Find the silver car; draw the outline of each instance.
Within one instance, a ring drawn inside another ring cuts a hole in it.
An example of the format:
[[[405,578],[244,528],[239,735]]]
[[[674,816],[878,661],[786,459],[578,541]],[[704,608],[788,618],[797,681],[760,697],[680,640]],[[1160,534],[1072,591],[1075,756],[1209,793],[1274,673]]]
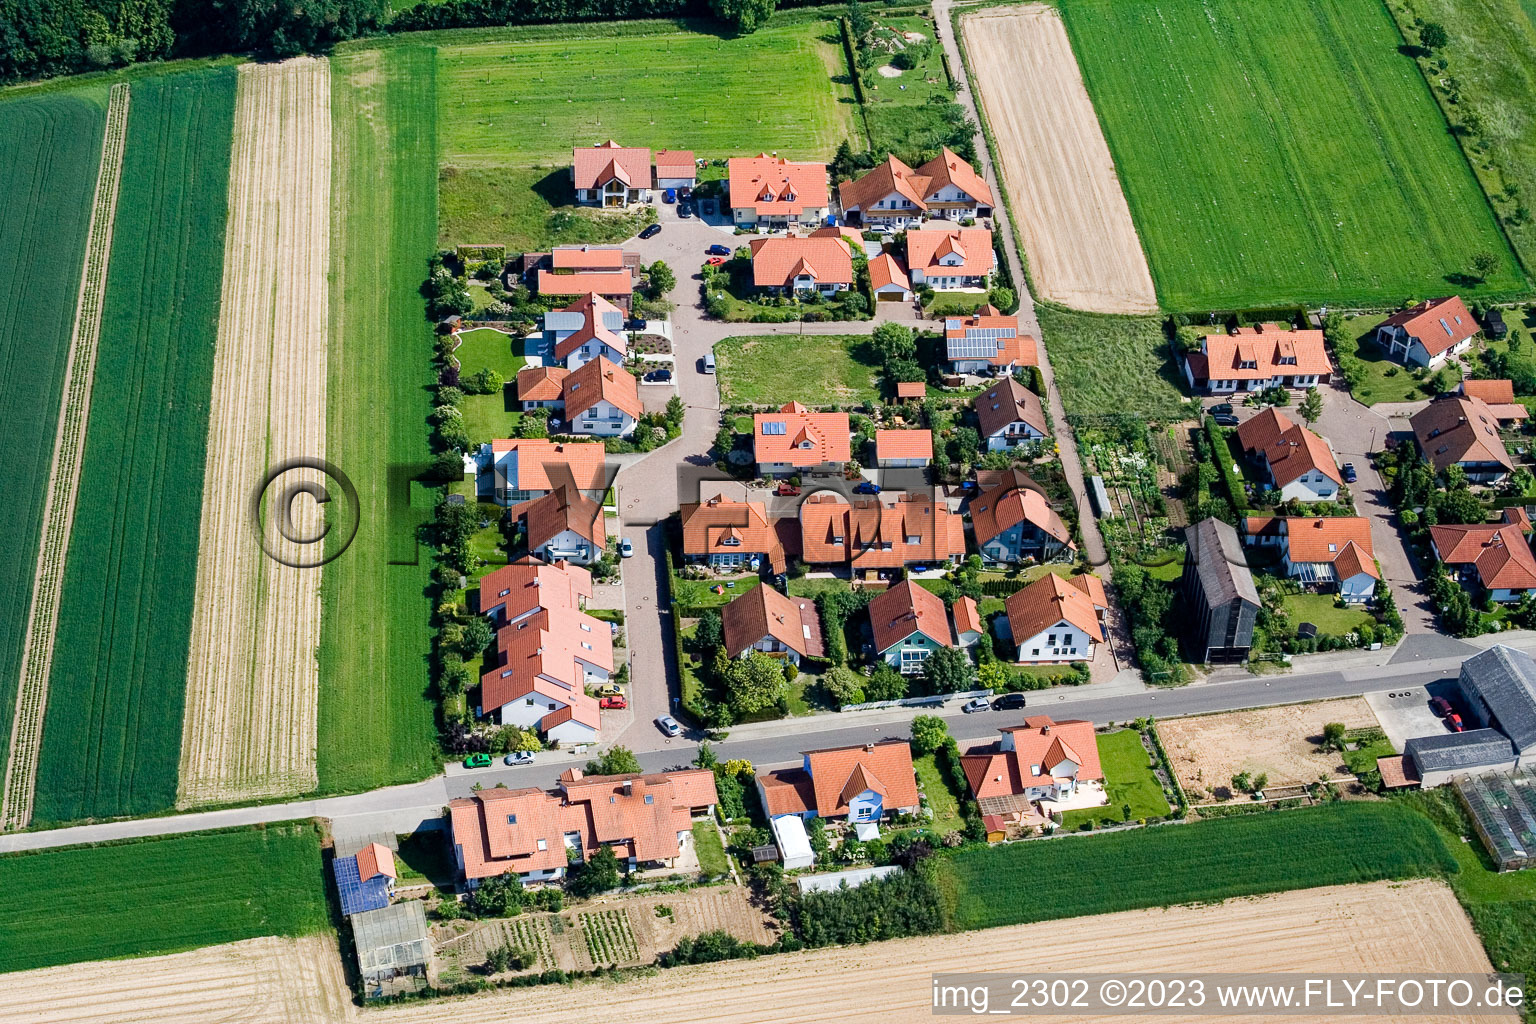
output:
[[[655,723],[664,734],[670,737],[675,737],[681,734],[682,728],[680,724],[670,715],[662,714],[655,719]]]
[[[533,764],[536,754],[532,751],[516,751],[507,754],[504,758],[504,764],[509,766]]]

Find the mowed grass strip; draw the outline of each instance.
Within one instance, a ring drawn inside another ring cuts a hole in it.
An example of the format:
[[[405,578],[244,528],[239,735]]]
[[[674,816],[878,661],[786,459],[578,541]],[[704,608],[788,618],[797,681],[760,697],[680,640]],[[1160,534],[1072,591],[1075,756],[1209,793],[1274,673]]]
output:
[[[833,21],[806,21],[768,26],[748,35],[728,39],[706,31],[681,31],[675,22],[656,22],[654,34],[583,38],[584,26],[564,26],[573,38],[504,38],[441,46],[438,51],[438,114],[442,162],[460,167],[492,166],[568,168],[571,148],[614,139],[624,145],[693,150],[699,157],[716,158],[774,150],[797,159],[830,158],[841,140],[856,133],[857,106],[834,88],[833,76],[847,74],[836,26]]]
[[[794,325],[788,325],[782,334],[727,338],[716,344],[715,349],[722,403],[780,406],[793,400],[810,406],[861,403],[878,399],[878,366],[865,336],[801,335],[793,331]]]
[[[1105,774],[1105,786],[1109,800],[1107,806],[1066,811],[1063,815],[1063,826],[1072,829],[1089,820],[1110,824],[1141,818],[1153,818],[1168,815],[1171,809],[1161,785],[1151,766],[1151,759],[1142,742],[1141,733],[1135,729],[1122,729],[1116,732],[1097,735],[1096,742],[1101,767]]]
[[[86,961],[164,954],[265,935],[296,936],[320,932],[329,926],[319,834],[309,821],[0,856],[0,886],[7,896],[0,908],[0,973]]]
[[[1088,313],[1042,303],[1036,306],[1041,332],[1068,418],[1076,424],[1095,417],[1133,415],[1164,421],[1181,414],[1184,382],[1173,362],[1160,318]]]
[[[234,69],[218,69],[135,81],[82,472],[64,582],[34,807],[35,823],[148,813],[169,807],[175,798],[191,612],[195,589],[203,467],[222,266],[234,90]]]
[[[955,929],[964,930],[1198,902],[1320,886],[1455,873],[1457,864],[1427,818],[1396,804],[1344,802],[1284,812],[1266,812],[1183,825],[1168,825],[1101,836],[1056,839],[969,849],[938,860],[939,878]],[[1052,878],[1049,898],[1040,898],[1039,879]]]
[[[0,639],[0,751],[8,750],[24,636],[32,594],[44,501],[50,473],[60,403],[104,129],[106,88],[0,103],[0,205],[0,465],[0,506],[7,510],[6,543],[0,545],[0,621],[8,624]]]
[[[1164,308],[1195,310],[1272,303],[1397,303],[1407,295],[1520,291],[1528,287],[1487,203],[1414,63],[1396,51],[1402,40],[1380,0],[1233,0],[1214,7],[1194,0],[1063,0],[1060,9],[1108,139]],[[1495,254],[1499,265],[1480,286],[1460,279],[1480,250]]]
[[[323,569],[318,726],[318,779],[323,792],[362,790],[425,777],[437,769],[435,724],[428,671],[430,605],[426,597],[430,564],[425,549],[417,555],[409,482],[427,462],[431,335],[418,289],[435,241],[434,53],[428,47],[398,47],[348,53],[332,61],[333,194],[331,315],[328,356],[327,457],[352,479],[361,503],[361,520],[353,545]]]

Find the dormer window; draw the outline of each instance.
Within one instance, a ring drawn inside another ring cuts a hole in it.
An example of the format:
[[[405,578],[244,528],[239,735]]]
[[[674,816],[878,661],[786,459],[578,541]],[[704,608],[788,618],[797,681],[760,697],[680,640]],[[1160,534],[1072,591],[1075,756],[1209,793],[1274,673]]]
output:
[[[722,539],[721,544],[724,546],[740,546],[741,541],[738,537],[731,536]]]

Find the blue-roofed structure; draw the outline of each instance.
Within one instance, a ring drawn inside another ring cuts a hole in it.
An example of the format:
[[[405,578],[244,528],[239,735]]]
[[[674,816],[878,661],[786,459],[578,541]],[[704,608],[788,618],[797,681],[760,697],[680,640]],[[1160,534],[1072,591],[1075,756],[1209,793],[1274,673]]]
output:
[[[367,880],[360,879],[358,859],[356,855],[334,858],[332,865],[343,914],[348,917],[363,912],[385,908],[390,905],[390,888],[392,880],[387,874],[377,873]]]

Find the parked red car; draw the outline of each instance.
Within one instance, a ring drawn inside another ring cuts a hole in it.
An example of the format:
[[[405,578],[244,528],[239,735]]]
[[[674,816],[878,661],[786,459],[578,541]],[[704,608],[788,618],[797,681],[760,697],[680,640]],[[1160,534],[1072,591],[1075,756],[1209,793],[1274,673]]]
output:
[[[1442,697],[1433,697],[1430,701],[1430,705],[1433,712],[1440,717],[1444,717],[1452,713],[1453,709],[1449,701]]]
[[[707,265],[714,266],[718,266],[723,265],[726,261],[726,257],[716,256],[712,256],[707,259]]]
[[[1458,733],[1464,731],[1464,724],[1459,714],[1452,712],[1445,717],[1445,721],[1450,731]]]
[[[801,489],[787,482],[779,484],[775,493],[779,496],[799,496],[801,493]]]
[[[603,697],[600,702],[600,708],[605,709],[627,709],[627,698],[622,695]]]

